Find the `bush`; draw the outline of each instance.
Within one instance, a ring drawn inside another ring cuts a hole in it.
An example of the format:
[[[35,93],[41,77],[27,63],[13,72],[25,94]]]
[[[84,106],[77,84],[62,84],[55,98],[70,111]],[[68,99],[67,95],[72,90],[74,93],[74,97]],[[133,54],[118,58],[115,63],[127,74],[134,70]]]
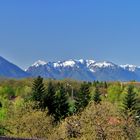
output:
[[[6,121],[5,122],[6,129],[11,131],[6,133],[6,135],[12,137],[29,138],[48,138],[49,134],[50,135],[52,127],[52,118],[48,116],[47,115],[47,111],[42,112],[41,110],[33,109],[34,105],[33,103],[27,103],[29,104],[24,104],[22,107],[18,108],[15,109],[12,105],[8,113],[8,117]]]

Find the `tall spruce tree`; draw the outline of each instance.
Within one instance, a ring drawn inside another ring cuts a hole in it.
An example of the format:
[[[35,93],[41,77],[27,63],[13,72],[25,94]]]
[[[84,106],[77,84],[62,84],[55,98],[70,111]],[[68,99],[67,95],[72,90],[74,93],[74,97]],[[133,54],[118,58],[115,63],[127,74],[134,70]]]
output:
[[[93,95],[93,99],[95,104],[99,104],[101,102],[101,98],[100,95],[102,94],[100,94],[98,86],[95,88],[95,94]]]
[[[127,94],[125,96],[123,100],[123,111],[128,115],[129,114],[130,115],[134,115],[135,114],[137,110],[137,104],[138,106],[137,102],[138,104],[137,100],[137,96],[135,92],[134,91],[134,87],[130,85],[127,90]]]
[[[134,87],[130,85],[127,90],[127,93],[124,98],[123,103],[123,117],[125,120],[124,126],[122,128],[124,129],[122,129],[125,135],[126,135],[126,139],[132,140],[136,140],[137,124],[139,124],[140,117],[138,113],[138,101],[136,93],[134,91]]]
[[[69,112],[69,106],[67,94],[66,94],[64,86],[60,83],[58,83],[57,86],[57,88],[55,100],[56,109],[54,115],[54,117],[56,121],[61,121],[59,120],[66,118],[64,117],[68,116]]]
[[[108,87],[106,80],[104,83],[104,88],[107,89]]]
[[[47,106],[49,115],[53,115],[55,113],[56,107],[55,92],[56,94],[55,88],[52,82],[50,80],[47,87],[47,91],[43,98],[43,105],[46,109]]]
[[[40,108],[43,109],[44,108],[43,105],[43,100],[45,93],[46,95],[46,90],[44,86],[43,79],[41,76],[39,76],[34,80],[32,88],[32,95],[31,96],[32,100],[38,102]]]
[[[129,86],[127,90],[127,92],[126,96],[125,96],[123,101],[124,109],[127,110],[135,110],[136,108],[137,101],[136,97],[136,93],[134,91],[134,87],[133,86]]]
[[[81,84],[80,90],[75,99],[76,101],[75,105],[76,103],[76,107],[77,111],[84,109],[88,104],[90,100],[90,85],[88,83],[84,82]]]

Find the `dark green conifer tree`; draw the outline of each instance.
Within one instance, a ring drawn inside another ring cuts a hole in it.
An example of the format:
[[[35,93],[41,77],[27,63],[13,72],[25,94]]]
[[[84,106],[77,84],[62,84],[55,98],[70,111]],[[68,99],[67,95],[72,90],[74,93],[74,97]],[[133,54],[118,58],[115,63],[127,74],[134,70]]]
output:
[[[123,111],[122,115],[125,120],[125,124],[124,122],[125,125],[122,127],[125,134],[127,138],[127,139],[131,140],[135,139],[134,140],[136,139],[137,123],[138,125],[140,122],[140,117],[138,113],[139,108],[138,106],[138,102],[137,95],[134,91],[134,87],[130,85],[127,90],[127,94],[125,96],[123,100]]]
[[[128,110],[131,111],[136,110],[137,102],[136,93],[134,91],[134,87],[133,86],[129,86],[127,90],[127,93],[123,100],[123,106],[124,110]]]
[[[55,91],[56,93],[55,88],[52,82],[50,80],[47,87],[47,91],[43,98],[43,105],[45,109],[47,106],[48,110],[49,115],[53,115],[56,109],[55,93]]]
[[[94,102],[95,104],[99,104],[101,101],[100,93],[99,90],[98,85],[95,89],[95,93],[93,97]]]
[[[76,101],[75,105],[76,103],[76,106],[77,111],[80,110],[84,109],[88,104],[90,100],[90,85],[87,83],[85,82],[81,84],[80,90],[75,99]]]
[[[127,92],[126,96],[124,97],[123,104],[123,111],[125,115],[127,118],[132,117],[133,117],[136,122],[140,125],[140,98],[138,98],[136,93],[134,92],[134,88],[133,86],[129,86]]]
[[[104,88],[107,89],[108,87],[106,80],[104,83]]]
[[[57,86],[57,88],[55,100],[56,109],[54,115],[54,117],[56,121],[61,121],[59,120],[66,118],[64,117],[68,116],[69,112],[69,106],[67,94],[66,94],[64,86],[60,83],[58,83]]]
[[[32,100],[38,102],[40,108],[43,109],[44,108],[43,105],[43,98],[46,93],[46,90],[44,86],[43,79],[41,76],[38,76],[34,81],[33,83],[32,92],[31,96]]]

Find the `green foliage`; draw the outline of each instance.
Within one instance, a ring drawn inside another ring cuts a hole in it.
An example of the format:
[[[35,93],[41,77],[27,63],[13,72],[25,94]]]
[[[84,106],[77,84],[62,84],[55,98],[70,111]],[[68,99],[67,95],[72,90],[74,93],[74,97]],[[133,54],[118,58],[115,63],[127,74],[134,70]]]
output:
[[[123,129],[124,134],[126,138],[126,139],[131,140],[131,139],[135,140],[138,138],[136,137],[137,131],[137,123],[139,120],[138,111],[140,108],[138,106],[138,100],[137,95],[134,90],[134,86],[130,85],[129,85],[127,89],[127,93],[126,93],[122,102],[122,107],[123,107],[122,109],[123,113],[122,111],[122,116],[124,120],[124,123],[122,127]]]
[[[69,109],[68,98],[66,94],[65,89],[63,86],[63,84],[59,83],[54,86],[51,81],[48,84],[47,89],[45,93],[44,95],[43,93],[42,101],[42,105],[44,109],[47,108],[48,110],[48,114],[53,116],[55,120],[56,121],[60,121],[60,120],[65,118],[68,114],[69,113]]]
[[[108,95],[107,96],[109,101],[111,101],[113,103],[121,101],[122,92],[122,88],[120,83],[113,83],[115,84],[111,84],[108,88]]]
[[[8,86],[0,87],[0,96],[4,98],[13,99],[11,98],[15,97],[15,93],[14,89],[10,86],[6,85]]]
[[[123,136],[121,128],[119,128],[120,125],[117,112],[116,107],[110,103],[106,102],[101,102],[101,104],[99,104],[95,105],[95,104],[91,102],[88,106],[82,113],[80,116],[81,127],[81,131],[83,135],[82,136],[81,140],[83,139],[94,140],[118,140],[123,139]]]
[[[68,104],[69,102],[69,115],[72,115],[76,113],[76,109],[75,100],[69,99]]]
[[[59,120],[66,118],[64,117],[68,116],[69,112],[69,109],[68,98],[66,94],[65,90],[62,84],[58,83],[56,92],[55,101],[56,106],[55,110],[54,117],[56,121],[61,121]]]
[[[104,82],[104,88],[107,89],[108,87],[107,82]]]
[[[77,111],[81,109],[84,109],[88,104],[90,100],[90,85],[88,83],[84,82],[83,84],[82,82],[79,92],[76,97],[76,105]]]
[[[101,99],[99,89],[97,86],[95,89],[95,93],[93,97],[93,102],[94,100],[95,104],[99,104],[101,101]]]
[[[38,76],[34,81],[32,89],[32,93],[31,97],[33,101],[35,101],[39,103],[39,107],[43,109],[45,108],[44,103],[43,105],[43,100],[45,93],[46,95],[46,90],[44,86],[43,79],[42,77]]]
[[[0,123],[0,136],[4,136],[5,135],[7,131],[4,126],[3,126],[1,122]]]
[[[52,127],[52,119],[51,117],[47,115],[47,111],[42,111],[39,109],[35,109],[34,107],[35,105],[31,102],[27,102],[29,103],[25,103],[21,106],[15,109],[15,108],[12,103],[11,106],[9,108],[7,119],[4,124],[6,130],[10,130],[5,132],[6,136],[12,137],[29,138],[48,138],[49,134],[50,135]]]
[[[6,109],[4,108],[0,108],[0,120],[4,120],[6,116]]]
[[[34,80],[32,79],[12,80],[4,80],[0,81],[0,135],[10,136],[13,137],[53,139],[74,140],[78,139],[80,140],[89,139],[87,140],[101,139],[108,139],[119,140],[140,139],[140,83],[136,82],[131,83],[109,82],[102,82],[96,81],[92,82],[83,82],[75,81],[67,79],[63,80],[49,80],[39,77]],[[123,108],[120,114],[120,104],[124,104],[122,106]],[[133,87],[127,85],[132,84]]]
[[[43,97],[43,105],[45,109],[47,106],[48,110],[49,115],[53,115],[53,114],[55,111],[56,106],[55,101],[55,88],[52,83],[50,80],[47,87],[47,90]]]
[[[136,111],[137,107],[137,96],[135,92],[134,91],[134,87],[133,86],[129,86],[127,92],[127,93],[123,100],[123,107],[124,111]]]
[[[6,119],[7,115],[7,111],[11,101],[7,99],[1,97],[0,99],[1,101],[2,107],[0,109],[0,121],[4,121]]]

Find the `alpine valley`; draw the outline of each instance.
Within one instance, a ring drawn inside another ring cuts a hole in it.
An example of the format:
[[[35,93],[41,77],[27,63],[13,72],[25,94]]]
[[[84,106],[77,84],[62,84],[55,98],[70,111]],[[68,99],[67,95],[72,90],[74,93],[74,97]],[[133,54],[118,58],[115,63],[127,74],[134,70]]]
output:
[[[140,68],[139,66],[131,65],[117,65],[111,62],[106,61],[102,62],[98,62],[94,60],[85,60],[81,59],[79,60],[72,60],[74,59],[63,61],[51,62],[47,62],[39,60],[25,70],[25,71],[8,61],[2,57],[0,57],[0,77],[11,78],[18,78],[35,77],[39,76],[39,75],[45,78],[56,79],[65,79],[65,78],[78,80],[87,81],[92,81],[96,80],[103,81],[128,81],[133,80],[140,81]]]

